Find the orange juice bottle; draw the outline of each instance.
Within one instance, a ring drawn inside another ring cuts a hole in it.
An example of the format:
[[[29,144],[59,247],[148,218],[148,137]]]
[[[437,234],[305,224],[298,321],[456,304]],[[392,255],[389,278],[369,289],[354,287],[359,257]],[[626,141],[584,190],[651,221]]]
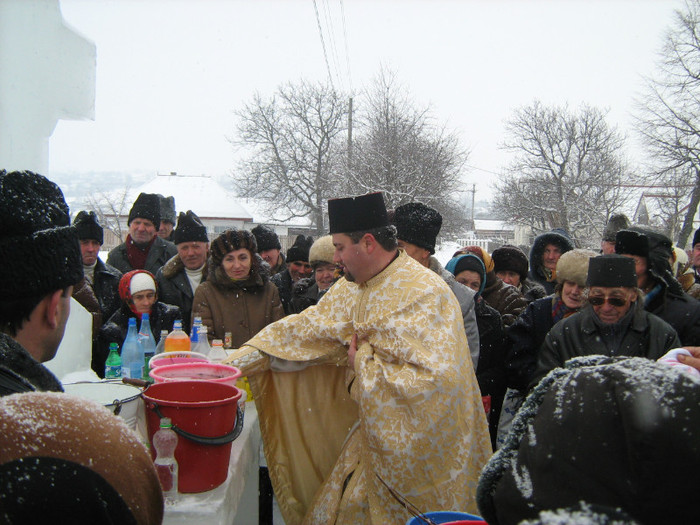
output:
[[[172,332],[167,335],[165,342],[165,352],[180,351],[191,351],[191,344],[190,339],[186,333],[182,329],[182,324],[180,320],[176,320],[174,323]]]

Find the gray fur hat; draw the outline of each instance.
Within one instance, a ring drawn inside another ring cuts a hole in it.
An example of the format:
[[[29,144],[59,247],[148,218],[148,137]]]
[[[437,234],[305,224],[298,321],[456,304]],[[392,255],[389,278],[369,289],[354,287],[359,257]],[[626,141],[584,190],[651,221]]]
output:
[[[172,196],[165,197],[159,194],[158,195],[160,202],[160,218],[161,222],[167,222],[172,224],[176,224],[176,214],[174,197]]]
[[[333,244],[331,235],[326,235],[316,240],[311,247],[309,253],[309,263],[314,267],[317,265],[326,263],[333,264],[335,249]]]
[[[598,256],[595,252],[587,249],[574,249],[565,253],[559,258],[556,268],[556,281],[562,284],[566,281],[570,281],[575,283],[582,287],[585,287],[588,273],[589,262],[590,258]]]
[[[628,229],[631,224],[626,215],[622,214],[612,214],[609,219],[606,225],[603,233],[602,240],[605,241],[614,243],[616,240],[616,235],[618,231]]]

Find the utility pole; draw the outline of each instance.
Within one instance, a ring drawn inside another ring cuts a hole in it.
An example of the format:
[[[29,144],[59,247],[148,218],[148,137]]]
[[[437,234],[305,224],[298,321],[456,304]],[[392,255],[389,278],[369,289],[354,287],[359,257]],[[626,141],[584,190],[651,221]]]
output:
[[[474,210],[475,204],[475,194],[476,192],[475,185],[474,183],[471,191],[472,195],[471,212],[471,225],[470,225],[472,230],[475,230]]]
[[[353,99],[351,96],[349,99],[348,124],[348,159],[347,163],[348,167],[348,173],[352,166],[352,127],[353,105]]]

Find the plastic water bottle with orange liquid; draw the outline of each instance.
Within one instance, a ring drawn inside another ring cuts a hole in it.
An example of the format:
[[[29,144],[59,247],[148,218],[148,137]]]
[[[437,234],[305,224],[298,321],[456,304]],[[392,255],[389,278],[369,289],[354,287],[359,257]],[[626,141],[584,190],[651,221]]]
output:
[[[174,323],[172,332],[167,335],[165,342],[165,352],[182,351],[191,351],[191,344],[189,336],[182,330],[182,324],[180,320],[176,320]]]

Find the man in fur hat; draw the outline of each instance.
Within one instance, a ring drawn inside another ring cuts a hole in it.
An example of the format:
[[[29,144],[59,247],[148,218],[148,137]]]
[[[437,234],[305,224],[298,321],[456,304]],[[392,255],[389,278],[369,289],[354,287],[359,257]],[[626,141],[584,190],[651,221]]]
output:
[[[191,319],[192,305],[194,294],[200,283],[206,281],[207,275],[207,259],[209,252],[209,242],[206,228],[194,212],[190,210],[179,214],[177,226],[173,232],[173,240],[177,248],[177,254],[173,257],[160,269],[156,275],[161,302],[178,306],[183,314],[182,324],[185,331],[189,333]]]
[[[178,252],[173,243],[164,240],[157,236],[160,225],[160,197],[156,194],[140,193],[129,212],[128,221],[129,232],[125,242],[117,246],[109,252],[107,262],[123,273],[136,269],[144,269],[154,274],[172,257]]]
[[[287,269],[285,258],[281,251],[281,246],[278,235],[270,228],[264,225],[259,225],[251,230],[256,239],[258,248],[258,252],[262,258],[270,267],[270,275],[274,275],[282,272]]]
[[[432,270],[443,278],[457,298],[462,312],[465,330],[475,371],[478,365],[479,349],[479,334],[475,312],[475,292],[454,279],[454,275],[442,267],[438,260],[434,257],[436,240],[442,225],[442,217],[438,211],[423,204],[414,202],[399,206],[390,215],[390,221],[396,226],[398,246],[410,256],[424,266]]]
[[[625,214],[612,214],[610,217],[605,227],[601,242],[601,254],[611,254],[615,252],[616,233],[621,230],[628,229],[631,225],[629,220]]]
[[[382,193],[328,201],[330,229],[335,249],[334,262],[344,267],[344,277],[337,281],[315,306],[269,325],[229,357],[249,377],[258,408],[269,469],[275,493],[286,522],[318,524],[404,523],[411,515],[394,499],[386,485],[399,491],[421,509],[458,509],[476,512],[474,488],[481,469],[490,454],[489,434],[480,394],[467,346],[461,310],[453,293],[441,277],[418,263],[397,247],[395,228],[389,224]]]
[[[555,324],[546,337],[539,352],[537,366],[530,385],[534,386],[552,369],[563,366],[566,361],[574,357],[592,355],[644,357],[655,360],[661,357],[669,350],[681,346],[677,333],[669,324],[644,310],[641,304],[634,261],[630,258],[615,254],[598,256],[589,260],[587,280],[587,302],[578,313],[566,318]]]
[[[164,197],[163,195],[158,194],[160,202],[160,226],[157,233],[159,237],[167,241],[174,242],[173,235],[173,231],[175,227],[176,217],[175,202],[173,196]]]
[[[310,277],[312,272],[312,267],[309,261],[309,252],[314,240],[309,236],[299,235],[295,240],[293,246],[288,249],[286,257],[286,270],[272,276],[271,281],[277,286],[282,304],[286,315],[294,313],[291,302],[294,285],[301,279]]]
[[[491,255],[494,265],[494,271],[497,277],[505,283],[515,287],[521,293],[528,303],[546,296],[547,294],[543,286],[528,278],[528,259],[524,252],[516,246],[506,244],[495,250]]]

